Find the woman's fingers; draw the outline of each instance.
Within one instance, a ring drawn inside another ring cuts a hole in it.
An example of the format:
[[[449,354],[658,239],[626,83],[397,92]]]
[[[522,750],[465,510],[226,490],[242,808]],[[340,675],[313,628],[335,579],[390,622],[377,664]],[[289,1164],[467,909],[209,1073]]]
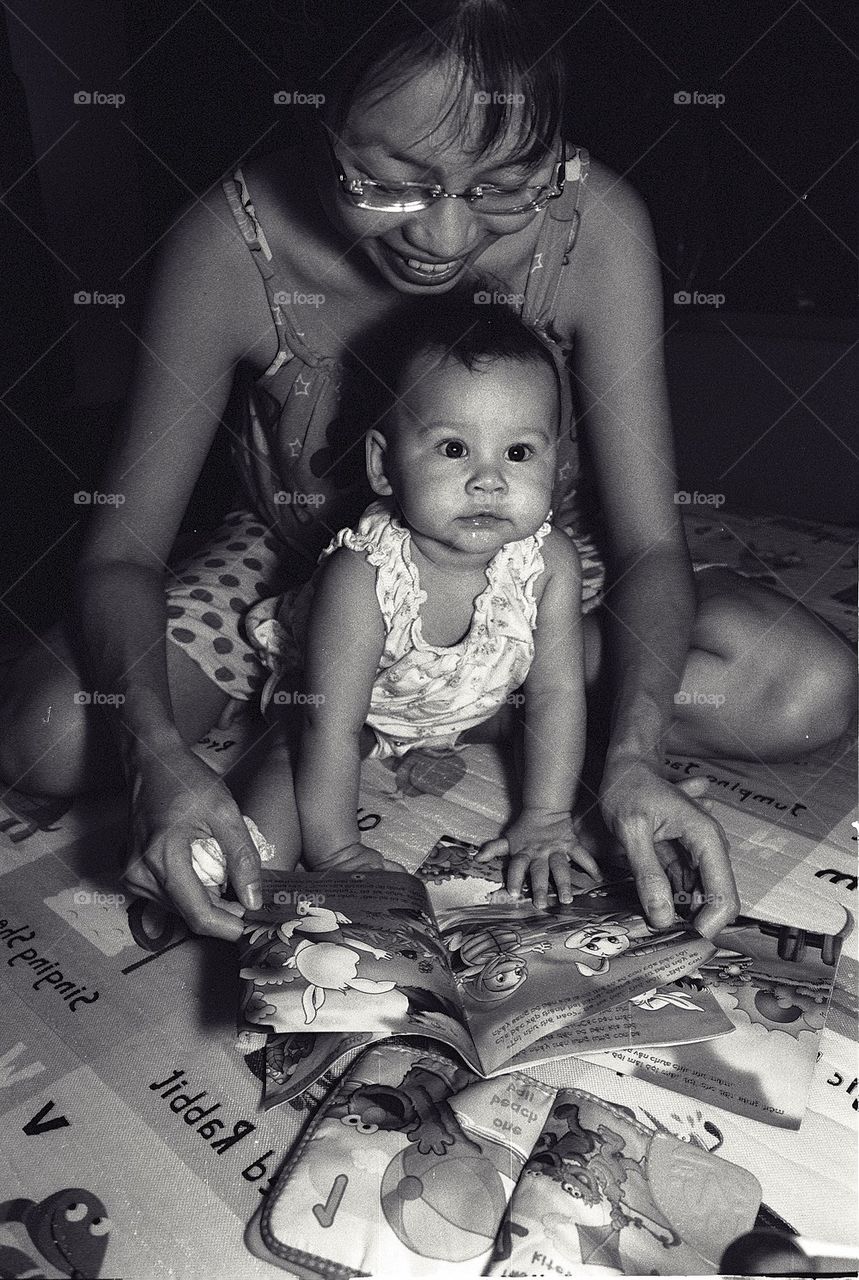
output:
[[[623,842],[626,854],[630,864],[639,898],[649,923],[655,928],[665,928],[671,925],[675,918],[674,902],[669,879],[662,867],[655,851],[653,838],[650,826],[641,821],[627,827]]]
[[[192,932],[220,937],[231,941],[240,936],[243,926],[237,917],[245,910],[241,905],[222,901],[218,891],[207,889],[197,877],[190,860],[190,843],[183,840],[171,842],[165,838],[158,842],[157,851],[151,850],[128,865],[124,877],[125,882],[136,895],[159,903],[181,915]],[[186,856],[182,865],[183,849]]]
[[[199,880],[191,867],[189,859],[187,867],[168,873],[165,882],[165,890],[174,908],[182,915],[192,932],[221,938],[228,941],[235,941],[241,936],[243,925],[241,919],[222,902],[216,902]]]
[[[694,922],[696,929],[703,935],[711,939],[734,919],[740,910],[740,901],[730,860],[728,841],[720,825],[708,817],[705,824],[690,824],[690,828],[681,838],[684,845],[697,861],[699,875],[693,905],[696,911]]]
[[[243,821],[228,824],[221,823],[214,834],[224,852],[227,868],[227,878],[240,902],[249,910],[258,910],[262,905],[261,864],[259,855]]]

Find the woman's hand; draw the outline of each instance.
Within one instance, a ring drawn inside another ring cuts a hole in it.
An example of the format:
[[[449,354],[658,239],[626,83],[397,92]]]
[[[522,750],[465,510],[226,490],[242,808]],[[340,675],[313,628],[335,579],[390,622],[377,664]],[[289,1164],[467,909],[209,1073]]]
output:
[[[574,863],[597,881],[603,877],[594,859],[582,846],[569,813],[556,813],[527,807],[501,836],[484,844],[474,859],[484,863],[499,855],[510,854],[506,877],[506,889],[513,895],[520,894],[527,873],[530,878],[535,907],[546,908],[549,882],[553,880],[560,902],[569,904],[574,896],[569,863]]]
[[[182,914],[192,932],[234,940],[241,935],[243,909],[261,907],[260,860],[244,821],[226,785],[189,749],[179,746],[149,758],[131,774],[130,853],[124,880],[134,893],[163,903]],[[240,902],[225,902],[216,892],[207,890],[194,872],[191,856],[192,840],[213,836],[225,853],[228,880]]]
[[[730,861],[728,840],[720,824],[711,816],[701,798],[709,786],[704,778],[689,778],[675,784],[662,779],[650,764],[637,758],[627,757],[608,762],[601,787],[600,802],[604,821],[628,858],[645,915],[655,928],[668,927],[676,918],[672,887],[678,881],[670,866],[663,870],[664,850],[656,847],[662,842],[679,841],[698,876],[698,885],[693,904],[699,908],[693,922],[697,930],[710,939],[735,918],[741,906]]]

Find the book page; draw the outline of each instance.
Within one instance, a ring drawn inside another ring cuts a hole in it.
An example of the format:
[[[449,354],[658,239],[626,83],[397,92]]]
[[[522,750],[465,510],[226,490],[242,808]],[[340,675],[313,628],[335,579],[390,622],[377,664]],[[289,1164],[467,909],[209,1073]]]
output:
[[[438,913],[440,933],[451,955],[464,1015],[487,1074],[524,1059],[523,1051],[563,1028],[569,1029],[560,1048],[556,1044],[547,1055],[553,1057],[605,1043],[611,1035],[627,1036],[630,1025],[629,1001],[640,996],[661,1006],[641,1012],[657,1014],[672,1006],[659,1002],[657,992],[696,970],[715,953],[714,945],[699,935],[683,928],[656,934],[633,907],[639,905],[632,886],[598,888],[578,895],[572,904],[558,904],[540,912],[529,903],[493,904]],[[704,1035],[719,1035],[731,1029],[726,1020],[715,1015],[710,1001],[707,1010],[682,1009],[675,1003],[664,1034],[673,1035],[677,1023],[706,1012],[711,1016]],[[599,1020],[596,1016],[620,1006],[620,1014]]]
[[[240,975],[243,980],[241,1018],[244,1028],[267,1032],[366,1033],[371,1039],[411,1034],[435,1037],[457,1049],[469,1062],[475,1059],[474,1045],[461,1020],[457,990],[445,946],[440,942],[425,888],[413,875],[384,872],[356,872],[339,875],[271,873],[263,873],[264,908],[246,914],[247,927],[240,941]]]
[[[735,1031],[723,1040],[640,1050],[621,1050],[588,1055],[591,1061],[742,1115],[783,1128],[800,1128],[836,973],[838,938],[743,917],[716,936],[717,952],[703,965],[703,975]]]

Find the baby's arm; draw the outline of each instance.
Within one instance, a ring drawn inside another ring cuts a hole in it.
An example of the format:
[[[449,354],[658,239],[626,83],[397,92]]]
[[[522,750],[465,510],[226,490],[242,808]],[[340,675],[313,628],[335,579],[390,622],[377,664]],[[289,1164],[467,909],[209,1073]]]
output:
[[[523,810],[501,839],[483,847],[481,859],[508,850],[507,889],[518,894],[528,873],[536,906],[545,906],[550,874],[562,903],[572,900],[569,859],[599,879],[597,864],[579,843],[570,816],[578,788],[585,747],[586,717],[580,563],[575,547],[566,535],[555,529],[542,546],[545,569],[535,631],[535,656],[525,684]]]
[[[342,547],[331,556],[319,578],[308,623],[305,653],[304,712],[302,737],[296,776],[296,795],[301,827],[304,861],[312,870],[346,862],[354,856],[382,865],[381,855],[361,847],[357,816],[361,756],[360,739],[370,705],[372,689],[384,643],[384,626],[375,591],[375,569],[356,553]]]

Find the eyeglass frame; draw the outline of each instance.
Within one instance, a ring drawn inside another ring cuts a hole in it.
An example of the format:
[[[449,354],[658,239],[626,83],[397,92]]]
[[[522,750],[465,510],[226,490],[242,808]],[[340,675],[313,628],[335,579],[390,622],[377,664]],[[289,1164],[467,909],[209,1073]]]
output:
[[[483,188],[493,188],[494,184],[481,184],[458,193],[449,192],[439,184],[401,183],[405,187],[414,187],[431,194],[429,202],[406,208],[385,208],[361,203],[365,186],[378,187],[389,185],[370,179],[348,178],[334,148],[327,127],[323,125],[322,130],[337,176],[342,193],[349,198],[354,207],[378,213],[402,213],[420,212],[432,207],[438,199],[465,199],[468,203],[468,207],[478,213],[482,212],[476,202],[483,198]],[[556,165],[553,182],[547,185],[543,183],[538,189],[544,193],[520,208],[497,211],[482,215],[489,217],[507,217],[542,211],[550,201],[563,195],[566,182],[566,142],[562,146],[562,154]]]

